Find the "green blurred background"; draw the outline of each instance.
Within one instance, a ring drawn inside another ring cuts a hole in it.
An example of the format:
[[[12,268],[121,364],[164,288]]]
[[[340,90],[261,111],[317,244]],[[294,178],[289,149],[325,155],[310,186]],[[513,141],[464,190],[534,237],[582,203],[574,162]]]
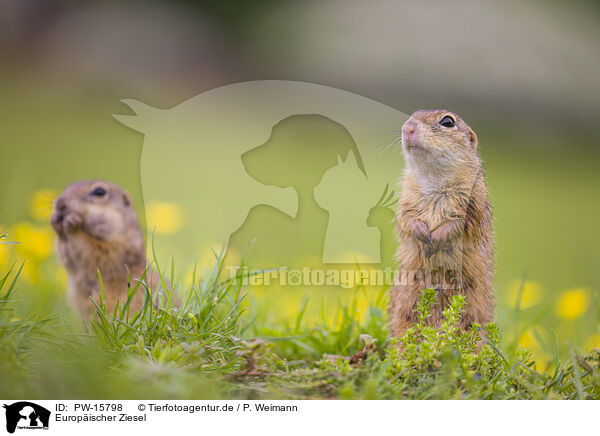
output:
[[[525,280],[522,305],[531,324],[515,333],[523,343],[543,351],[553,329],[561,339],[587,348],[600,342],[597,330],[600,259],[600,133],[596,125],[600,114],[599,6],[594,2],[483,2],[464,0],[450,3],[377,1],[215,2],[200,1],[150,2],[16,0],[4,2],[0,16],[0,97],[0,223],[9,225],[9,239],[21,241],[21,246],[0,248],[0,265],[4,269],[14,258],[27,259],[30,270],[26,280],[34,284],[52,269],[64,280],[64,273],[43,264],[52,261],[51,234],[47,219],[53,195],[75,179],[106,178],[122,185],[132,193],[140,215],[144,209],[139,170],[143,136],[118,123],[111,114],[128,112],[119,99],[134,98],[160,108],[170,108],[197,94],[224,84],[261,79],[283,79],[319,83],[369,97],[407,113],[418,109],[444,107],[460,114],[478,133],[496,219],[498,321],[509,332],[518,287]],[[290,314],[298,307],[290,301]]]

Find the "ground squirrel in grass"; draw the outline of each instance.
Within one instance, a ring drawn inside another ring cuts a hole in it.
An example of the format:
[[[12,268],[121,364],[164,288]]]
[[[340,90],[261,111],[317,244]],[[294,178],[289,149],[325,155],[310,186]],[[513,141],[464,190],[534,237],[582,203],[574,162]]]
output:
[[[400,270],[398,281],[391,291],[390,306],[390,329],[393,337],[399,337],[416,319],[415,308],[423,288],[437,289],[437,297],[429,323],[439,327],[443,310],[455,294],[465,295],[466,304],[461,319],[461,327],[467,329],[475,322],[483,325],[492,321],[494,311],[493,280],[493,240],[492,215],[479,154],[477,135],[457,114],[444,110],[424,110],[414,112],[402,127],[402,146],[406,164],[397,219],[400,244],[398,255]]]
[[[90,297],[99,303],[101,292],[101,282],[98,274],[100,270],[108,314],[112,313],[118,300],[122,308],[127,300],[129,287],[134,288],[140,279],[145,279],[146,260],[143,234],[140,228],[129,194],[116,184],[98,180],[75,182],[68,186],[55,202],[55,209],[51,219],[51,223],[58,236],[56,246],[59,259],[68,270],[69,299],[83,319],[89,320],[95,308]],[[131,303],[130,308],[132,312],[141,309],[144,299],[145,291],[141,285]],[[154,270],[147,273],[153,286],[157,285],[160,279]]]

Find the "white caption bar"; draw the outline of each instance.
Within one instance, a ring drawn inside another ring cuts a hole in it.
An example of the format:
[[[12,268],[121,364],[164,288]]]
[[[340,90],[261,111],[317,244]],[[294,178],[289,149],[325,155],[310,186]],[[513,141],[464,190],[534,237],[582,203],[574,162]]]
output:
[[[155,401],[151,400],[129,401],[56,401],[0,400],[5,407],[2,411],[0,434],[12,434],[23,436],[36,433],[32,431],[44,429],[44,435],[125,435],[129,434],[168,435],[175,431],[185,434],[258,434],[262,435],[315,434],[351,434],[372,435],[376,432],[412,435],[436,434],[453,435],[478,434],[505,435],[509,432],[515,434],[571,433],[575,424],[578,430],[595,429],[597,402],[488,401],[296,401]]]

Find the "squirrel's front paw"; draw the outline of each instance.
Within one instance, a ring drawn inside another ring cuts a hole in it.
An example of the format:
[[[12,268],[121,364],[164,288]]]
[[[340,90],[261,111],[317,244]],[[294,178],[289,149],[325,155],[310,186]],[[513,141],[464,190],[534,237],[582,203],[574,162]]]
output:
[[[82,224],[82,220],[81,216],[75,213],[70,213],[66,215],[65,215],[63,219],[63,223],[64,227],[67,232],[72,233],[76,231]]]
[[[419,221],[415,221],[412,228],[412,233],[415,238],[424,244],[431,244],[432,240],[431,237],[431,233],[428,226],[425,222]]]

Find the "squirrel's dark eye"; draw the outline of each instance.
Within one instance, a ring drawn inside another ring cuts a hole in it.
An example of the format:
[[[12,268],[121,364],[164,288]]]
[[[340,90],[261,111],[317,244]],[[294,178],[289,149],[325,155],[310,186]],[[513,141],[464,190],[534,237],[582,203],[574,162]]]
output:
[[[91,195],[101,197],[105,195],[106,194],[106,190],[105,189],[101,187],[96,187],[91,193]]]
[[[450,128],[455,126],[455,121],[452,117],[448,116],[445,116],[440,122],[439,124],[445,127]]]

